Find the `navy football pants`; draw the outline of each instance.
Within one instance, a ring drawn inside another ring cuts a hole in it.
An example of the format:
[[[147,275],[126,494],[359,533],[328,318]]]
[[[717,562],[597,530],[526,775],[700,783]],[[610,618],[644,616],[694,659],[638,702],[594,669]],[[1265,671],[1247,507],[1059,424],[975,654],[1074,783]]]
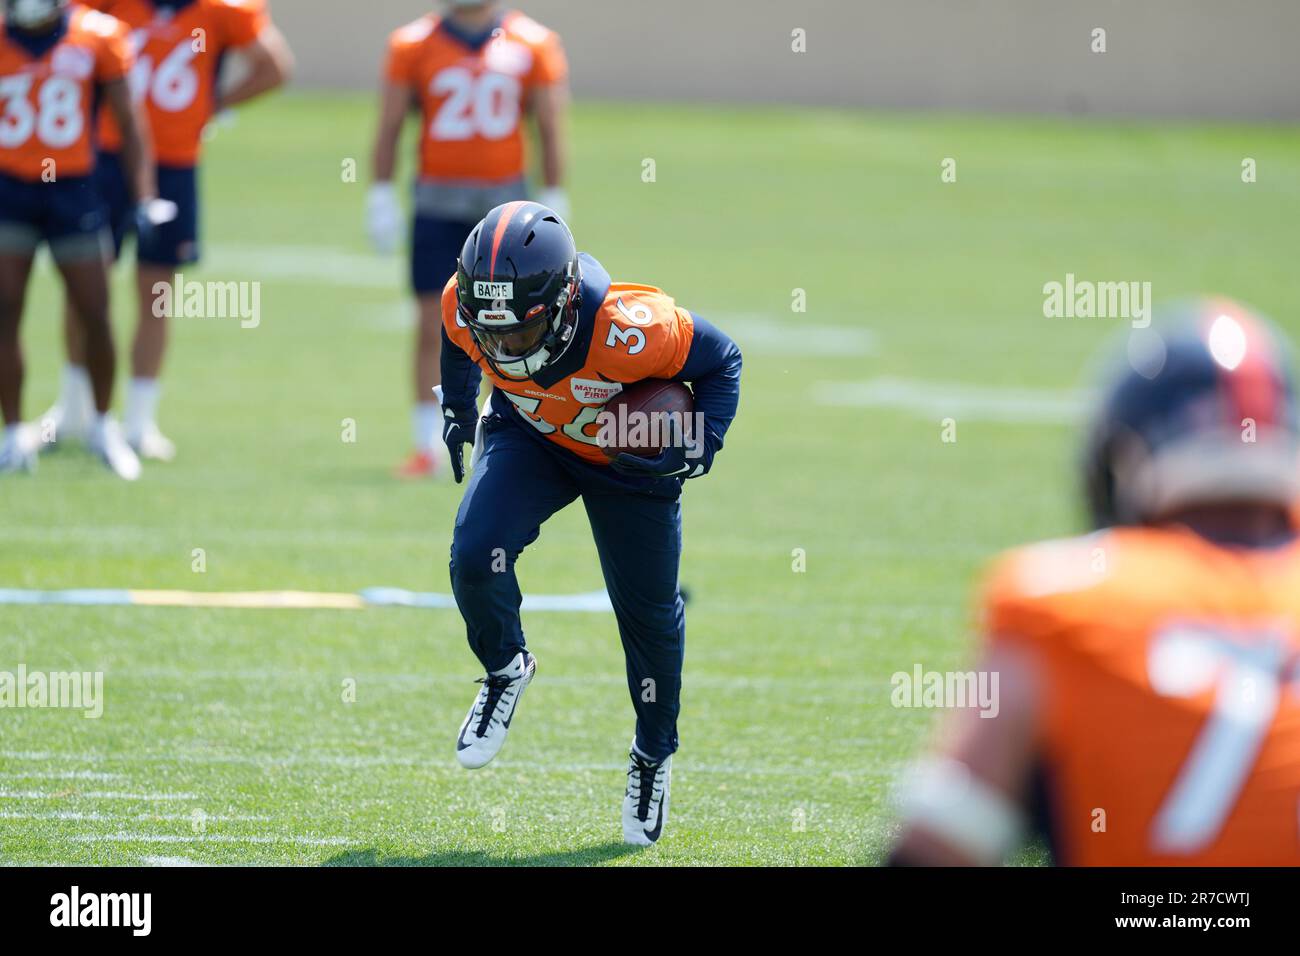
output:
[[[485,448],[471,478],[456,518],[450,565],[452,588],[466,625],[469,644],[487,671],[505,668],[525,644],[520,618],[521,597],[514,565],[523,548],[537,540],[542,522],[581,496],[587,512],[625,653],[627,680],[636,714],[636,744],[650,759],[662,759],[678,749],[676,726],[684,652],[685,614],[678,587],[678,569],[682,544],[680,501],[618,490],[566,463],[513,423],[491,418],[485,424]]]

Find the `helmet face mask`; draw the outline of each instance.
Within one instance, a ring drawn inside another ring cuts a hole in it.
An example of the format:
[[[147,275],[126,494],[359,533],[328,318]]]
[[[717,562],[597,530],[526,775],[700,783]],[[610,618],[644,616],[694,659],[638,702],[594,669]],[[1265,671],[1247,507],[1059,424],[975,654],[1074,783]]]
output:
[[[553,211],[536,203],[508,203],[492,211],[471,233],[462,252],[457,271],[458,319],[470,332],[489,367],[501,377],[518,380],[531,378],[566,352],[577,329],[581,272],[573,239],[566,225]]]
[[[5,13],[6,21],[21,30],[38,30],[53,25],[68,7],[68,0],[5,0]]]
[[[509,362],[527,359],[542,347],[548,325],[545,315],[540,315],[536,318],[512,325],[501,331],[489,331],[480,327],[474,330],[475,337],[481,348],[493,354],[494,358],[499,361]]]

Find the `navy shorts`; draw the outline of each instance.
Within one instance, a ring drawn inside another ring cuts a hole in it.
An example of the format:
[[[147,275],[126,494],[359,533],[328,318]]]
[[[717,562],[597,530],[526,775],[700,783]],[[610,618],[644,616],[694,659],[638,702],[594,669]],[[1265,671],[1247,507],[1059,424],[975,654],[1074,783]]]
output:
[[[443,219],[428,215],[416,214],[413,221],[411,251],[411,280],[416,295],[441,294],[448,280],[455,274],[460,253],[465,242],[477,222],[466,222]]]
[[[105,238],[105,213],[91,177],[68,177],[49,182],[23,180],[0,172],[0,252],[23,254],[34,252],[41,242],[47,242],[57,259],[92,257],[102,255]]]
[[[177,219],[156,228],[147,242],[137,242],[137,258],[138,262],[172,267],[194,263],[198,260],[199,203],[196,168],[159,165],[157,171],[159,197],[176,203],[178,210]],[[126,236],[134,232],[134,206],[119,155],[111,153],[100,153],[95,173],[95,180],[112,233],[114,253],[120,256]]]

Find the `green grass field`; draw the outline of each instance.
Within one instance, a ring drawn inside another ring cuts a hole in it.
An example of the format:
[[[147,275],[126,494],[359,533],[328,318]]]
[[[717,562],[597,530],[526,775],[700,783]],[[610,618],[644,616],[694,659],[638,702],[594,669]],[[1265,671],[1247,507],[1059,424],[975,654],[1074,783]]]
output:
[[[712,475],[686,489],[684,581],[692,591],[682,720],[669,831],[659,846],[638,854],[621,847],[618,812],[632,718],[612,614],[533,613],[524,623],[542,666],[500,759],[472,775],[455,764],[452,741],[480,676],[454,610],[314,611],[0,606],[0,669],[103,671],[107,704],[99,721],[65,710],[0,710],[0,863],[107,864],[152,862],[340,864],[849,864],[875,862],[889,839],[888,783],[934,725],[935,713],[891,708],[891,673],[959,667],[970,659],[970,593],[980,566],[1000,548],[1078,527],[1071,467],[1076,431],[1058,416],[1033,422],[1032,409],[1070,403],[1085,360],[1119,321],[1043,318],[1043,283],[1065,278],[1151,281],[1158,299],[1213,289],[1248,300],[1300,333],[1300,286],[1294,281],[1294,224],[1300,217],[1300,134],[1294,129],[582,104],[574,116],[574,227],[580,242],[620,278],[657,284],[734,334],[747,354],[741,413]],[[37,476],[0,483],[0,588],[356,591],[375,584],[447,592],[446,560],[458,486],[399,486],[387,474],[407,448],[410,314],[402,263],[368,253],[361,228],[372,98],[293,95],[248,110],[212,141],[205,170],[206,259],[193,278],[262,281],[262,325],[242,330],[236,320],[177,321],[161,419],[181,455],[133,485],[118,484],[75,448],[45,457]],[[601,578],[580,507],[554,518],[519,564],[524,590],[545,594],[593,591]],[[61,295],[46,264],[28,301],[26,414],[36,417],[56,396]],[[122,342],[132,313],[123,271],[115,311]],[[1258,183],[1241,183],[1242,158],[1258,162]],[[957,160],[957,183],[940,183],[943,158]],[[342,182],[345,160],[360,160],[360,183]],[[957,420],[957,442],[941,441],[942,418]],[[343,419],[356,421],[357,442],[341,441]],[[656,182],[641,182],[644,158],[656,160]],[[206,574],[191,570],[196,548],[206,552]],[[796,289],[806,291],[807,312],[791,310]]]

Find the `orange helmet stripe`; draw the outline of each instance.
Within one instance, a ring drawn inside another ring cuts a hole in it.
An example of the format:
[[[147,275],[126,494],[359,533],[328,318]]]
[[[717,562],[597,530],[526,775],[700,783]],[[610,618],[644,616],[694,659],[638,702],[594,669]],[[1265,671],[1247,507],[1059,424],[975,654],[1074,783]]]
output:
[[[490,264],[490,279],[495,279],[495,269],[498,253],[506,231],[514,216],[523,206],[527,205],[527,201],[515,201],[508,204],[502,213],[494,233]]]

